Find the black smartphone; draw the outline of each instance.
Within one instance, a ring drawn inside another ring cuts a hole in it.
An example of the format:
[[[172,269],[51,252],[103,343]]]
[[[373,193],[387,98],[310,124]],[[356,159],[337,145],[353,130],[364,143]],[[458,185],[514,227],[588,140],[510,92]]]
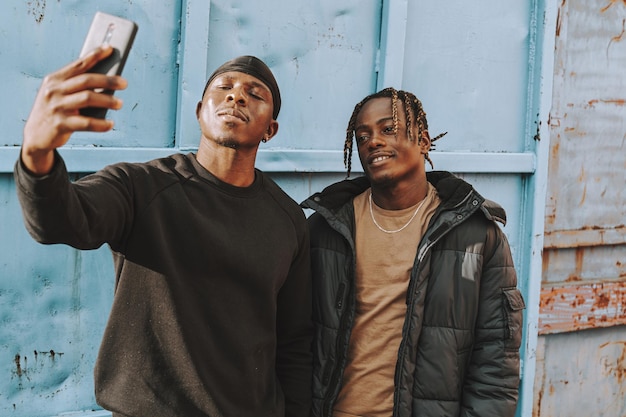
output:
[[[111,75],[120,75],[123,69],[134,40],[138,27],[136,23],[130,20],[102,12],[96,12],[83,45],[80,55],[81,57],[100,45],[107,44],[113,46],[113,51],[111,55],[105,59],[97,63],[89,72]],[[96,108],[90,107],[81,109],[80,113],[86,116],[104,119],[108,109],[104,108]],[[114,95],[114,90],[103,90],[98,92]]]

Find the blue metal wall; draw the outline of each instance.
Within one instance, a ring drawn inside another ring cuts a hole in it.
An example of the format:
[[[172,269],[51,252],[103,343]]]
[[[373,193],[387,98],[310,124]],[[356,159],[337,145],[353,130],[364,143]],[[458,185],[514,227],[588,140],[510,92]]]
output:
[[[542,1],[520,2],[482,1],[480,7],[458,0],[447,2],[410,2],[406,0],[264,0],[191,0],[152,2],[145,0],[4,1],[0,6],[0,71],[5,89],[0,101],[0,260],[0,416],[38,417],[98,408],[93,399],[92,367],[112,299],[113,273],[108,248],[83,253],[63,246],[42,246],[33,242],[23,228],[11,173],[21,143],[21,130],[42,77],[76,57],[94,11],[99,10],[135,19],[140,29],[125,71],[130,88],[119,93],[126,103],[123,110],[110,115],[116,122],[115,130],[106,134],[76,134],[61,152],[74,175],[96,170],[111,162],[146,160],[178,151],[193,151],[199,142],[194,110],[207,75],[225,60],[240,54],[254,54],[266,60],[277,76],[284,97],[278,136],[262,146],[258,161],[297,202],[343,176],[342,151],[345,126],[355,103],[378,88],[393,86],[413,91],[423,100],[432,134],[449,131],[431,155],[437,169],[453,170],[475,184],[480,193],[503,204],[510,216],[505,231],[510,238],[520,277],[520,285],[528,299],[533,299],[537,280],[536,230],[542,227],[545,172],[541,165],[544,151],[537,140],[547,116],[541,79],[544,73],[542,34],[551,24]],[[530,309],[525,336],[525,364],[523,381],[532,381],[534,374],[532,355],[536,341],[536,314]],[[521,400],[520,415],[530,415],[532,388]]]

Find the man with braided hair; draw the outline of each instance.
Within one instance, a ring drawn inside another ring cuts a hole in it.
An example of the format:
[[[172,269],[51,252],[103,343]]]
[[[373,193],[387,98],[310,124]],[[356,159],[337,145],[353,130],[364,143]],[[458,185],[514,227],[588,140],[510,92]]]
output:
[[[314,355],[313,399],[312,415],[316,417],[390,416],[407,417],[514,416],[518,399],[519,369],[523,299],[516,286],[517,280],[507,239],[496,222],[505,223],[504,209],[477,193],[470,184],[447,172],[426,172],[425,165],[435,139],[430,138],[425,114],[419,100],[411,93],[388,88],[367,97],[355,107],[347,129],[344,158],[349,177],[354,138],[365,176],[336,183],[308,198],[302,206],[316,211],[310,218],[313,285]]]

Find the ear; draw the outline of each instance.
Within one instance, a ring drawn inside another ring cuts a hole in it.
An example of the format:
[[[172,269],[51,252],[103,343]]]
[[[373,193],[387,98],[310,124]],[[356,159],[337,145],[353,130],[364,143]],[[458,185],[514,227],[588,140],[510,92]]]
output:
[[[197,103],[196,112],[196,116],[198,120],[199,118],[200,113],[202,106],[202,101],[200,101]]]
[[[275,136],[278,131],[279,125],[277,121],[273,119],[270,123],[264,136],[264,138],[266,142],[270,140],[271,138]]]
[[[420,153],[425,155],[428,154],[432,144],[428,131],[424,130],[426,131],[421,132],[421,137],[419,142],[420,152]]]

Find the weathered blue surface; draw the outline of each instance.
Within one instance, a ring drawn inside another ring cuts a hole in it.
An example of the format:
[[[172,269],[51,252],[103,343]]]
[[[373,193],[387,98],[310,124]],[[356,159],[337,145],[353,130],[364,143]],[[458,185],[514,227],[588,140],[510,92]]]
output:
[[[298,201],[343,177],[342,151],[346,125],[354,104],[377,88],[391,85],[413,91],[422,99],[429,119],[431,135],[449,131],[431,154],[436,168],[458,172],[475,184],[480,193],[504,205],[510,219],[506,228],[520,273],[520,286],[528,290],[532,262],[531,231],[536,181],[545,183],[545,178],[535,178],[537,154],[533,137],[538,130],[540,85],[536,83],[543,58],[537,55],[534,31],[543,31],[541,20],[534,20],[536,2],[485,1],[478,7],[459,0],[444,3],[383,0],[269,0],[105,1],[35,1],[5,0],[0,6],[0,72],[5,90],[0,98],[0,296],[0,415],[23,417],[54,416],[66,412],[98,408],[93,397],[92,368],[113,293],[112,260],[107,248],[82,253],[62,246],[37,245],[24,230],[10,172],[18,154],[22,128],[43,75],[66,64],[77,55],[94,12],[99,9],[138,21],[139,32],[124,74],[130,85],[119,94],[126,104],[123,110],[111,114],[117,129],[106,134],[76,134],[62,152],[71,171],[87,173],[117,160],[144,160],[178,151],[193,151],[199,141],[194,109],[207,75],[223,61],[239,54],[254,54],[269,62],[281,86],[283,101],[278,135],[260,148],[259,167],[269,172]]]

